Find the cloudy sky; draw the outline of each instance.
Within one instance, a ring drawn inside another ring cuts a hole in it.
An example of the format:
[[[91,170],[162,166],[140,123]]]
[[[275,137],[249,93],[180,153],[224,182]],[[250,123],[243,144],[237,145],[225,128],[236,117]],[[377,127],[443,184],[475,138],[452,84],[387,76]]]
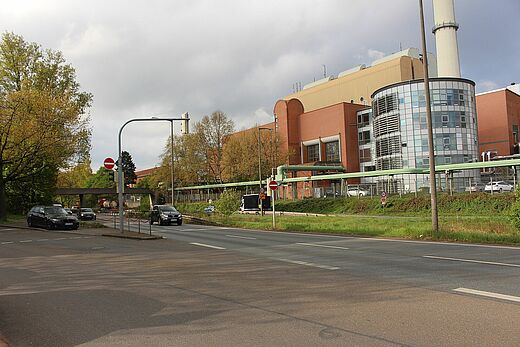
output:
[[[193,122],[219,109],[235,121],[237,129],[271,121],[273,107],[276,100],[290,93],[295,82],[306,84],[323,76],[323,63],[328,73],[334,75],[358,64],[368,64],[379,57],[398,51],[400,47],[421,47],[417,0],[218,0],[149,0],[145,1],[95,0],[3,0],[0,9],[0,32],[10,31],[23,36],[26,40],[64,53],[66,60],[76,68],[78,80],[84,90],[94,94],[94,103],[90,111],[93,132],[92,151],[93,168],[98,169],[105,157],[117,158],[117,134],[121,125],[131,117],[178,116],[188,111]],[[520,0],[455,0],[456,16],[460,26],[458,33],[462,76],[476,81],[478,92],[506,86],[512,82],[520,83],[520,47],[518,19],[520,15]],[[131,124],[123,131],[123,148],[130,152],[138,169],[154,167],[169,135],[169,123],[152,122]],[[432,2],[425,0],[428,43],[428,49],[434,52],[435,42],[430,30],[433,25]]]

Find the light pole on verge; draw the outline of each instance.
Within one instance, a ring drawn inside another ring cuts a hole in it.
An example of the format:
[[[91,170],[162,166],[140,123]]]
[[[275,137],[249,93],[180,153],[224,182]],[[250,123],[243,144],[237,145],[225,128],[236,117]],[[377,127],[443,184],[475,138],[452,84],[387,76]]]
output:
[[[164,118],[154,117],[152,118],[137,118],[131,119],[124,123],[121,127],[119,131],[118,138],[118,159],[117,163],[118,179],[117,185],[118,197],[119,225],[120,232],[123,233],[124,229],[124,206],[123,191],[124,187],[122,167],[122,147],[121,143],[122,137],[122,132],[125,126],[130,123],[135,122],[162,121],[168,121],[172,123],[171,129],[173,133],[173,121],[184,121],[188,122],[190,118]],[[172,176],[172,197],[173,195],[173,174]],[[173,158],[173,151],[172,156]]]
[[[422,45],[422,51],[425,97],[428,134],[429,158],[429,175],[430,183],[432,230],[435,235],[438,231],[438,220],[437,199],[436,188],[435,165],[434,145],[433,138],[430,95],[429,81],[428,64],[426,44],[424,21],[423,1],[419,0],[420,10],[421,33]]]
[[[263,201],[260,200],[260,196],[262,188],[262,181],[261,160],[261,139],[260,134],[261,130],[267,130],[272,131],[272,128],[258,127],[258,160],[259,180],[259,191],[260,209],[262,217],[264,215],[263,208]]]

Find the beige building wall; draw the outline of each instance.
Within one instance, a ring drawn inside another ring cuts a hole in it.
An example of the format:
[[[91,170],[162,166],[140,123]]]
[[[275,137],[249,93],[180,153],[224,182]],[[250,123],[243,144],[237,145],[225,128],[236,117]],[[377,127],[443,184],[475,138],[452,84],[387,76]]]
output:
[[[387,85],[403,81],[411,80],[423,77],[423,72],[422,63],[419,59],[408,56],[403,56],[384,62],[378,64],[333,80],[286,96],[283,100],[289,100],[295,98],[301,101],[304,107],[304,112],[309,112],[314,110],[343,102],[370,105],[371,101],[370,95],[376,90]]]

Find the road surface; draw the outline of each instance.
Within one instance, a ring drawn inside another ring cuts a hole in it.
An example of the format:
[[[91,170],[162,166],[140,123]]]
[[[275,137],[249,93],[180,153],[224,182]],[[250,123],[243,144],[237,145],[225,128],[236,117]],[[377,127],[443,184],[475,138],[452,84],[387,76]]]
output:
[[[181,226],[153,226],[153,233],[165,236],[166,240],[140,241],[108,238],[62,232],[0,228],[0,329],[12,346],[156,346],[160,345],[191,346],[209,345],[214,346],[246,345],[255,346],[312,346],[316,345],[407,346],[520,345],[520,248],[484,246],[256,231],[185,224]]]

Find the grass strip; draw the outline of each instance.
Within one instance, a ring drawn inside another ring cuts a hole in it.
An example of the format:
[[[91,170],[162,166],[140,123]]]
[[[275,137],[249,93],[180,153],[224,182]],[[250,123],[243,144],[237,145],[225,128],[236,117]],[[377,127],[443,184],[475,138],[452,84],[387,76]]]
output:
[[[437,240],[476,243],[501,244],[520,245],[520,233],[513,228],[503,216],[493,217],[482,217],[477,219],[454,217],[449,216],[440,218],[440,232],[433,236],[431,230],[431,219],[427,217],[399,218],[376,216],[291,216],[285,215],[276,217],[276,230],[289,231],[380,237],[397,238],[416,240]],[[236,214],[228,217],[216,216],[207,217],[215,222],[234,227],[265,230],[272,230],[272,216],[246,215]]]

